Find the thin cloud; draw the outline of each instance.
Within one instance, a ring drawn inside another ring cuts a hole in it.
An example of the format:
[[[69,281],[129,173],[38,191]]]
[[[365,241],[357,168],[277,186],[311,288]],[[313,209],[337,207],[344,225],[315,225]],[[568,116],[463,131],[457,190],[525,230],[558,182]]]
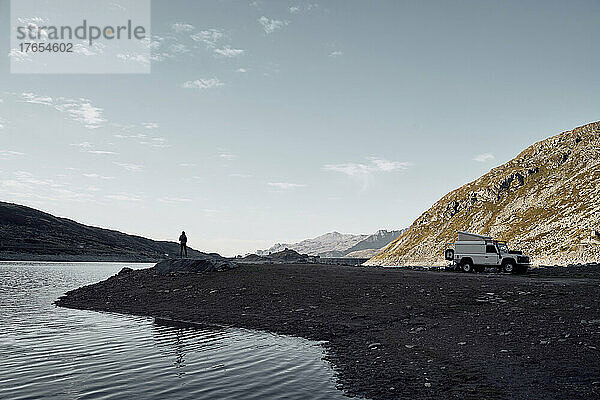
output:
[[[154,62],[160,62],[176,58],[183,53],[190,53],[186,46],[182,44],[179,47],[179,38],[174,35],[161,36],[159,35],[153,35],[153,36],[146,38],[141,41],[146,48],[150,50],[151,55],[150,60]],[[125,61],[135,61],[143,63],[147,62],[147,58],[142,58],[136,56],[139,54],[123,54],[120,58]]]
[[[185,23],[173,23],[171,27],[172,30],[177,33],[190,32],[195,30],[195,28],[193,25]]]
[[[216,47],[218,42],[224,37],[223,32],[217,29],[206,29],[208,30],[203,30],[190,36],[193,41],[204,43],[207,47],[212,48]]]
[[[171,33],[162,36],[156,35],[146,40],[142,43],[151,50],[151,60],[159,62],[171,59],[178,59],[184,56],[193,57],[197,55],[196,50],[203,47],[210,51],[216,58],[233,58],[245,54],[245,50],[233,47],[231,44],[231,40],[222,30],[211,28],[204,29],[198,31],[193,25],[184,23],[176,23],[171,26]],[[123,55],[125,59],[130,59],[127,55]]]
[[[166,139],[161,137],[153,137],[137,142],[141,145],[150,145],[148,146],[163,148],[170,147],[169,143],[168,145]]]
[[[165,52],[160,52],[162,53],[153,53],[151,57],[151,60],[154,62],[161,62],[166,60],[169,59],[175,58],[175,56],[169,53]]]
[[[103,110],[92,105],[91,101],[83,98],[75,99],[66,98],[62,97],[54,98],[48,96],[44,96],[29,92],[25,92],[20,95],[24,103],[37,104],[51,107],[65,115],[68,119],[82,123],[87,129],[98,129],[106,120],[103,116]]]
[[[206,89],[218,87],[225,85],[216,78],[211,78],[209,79],[200,79],[189,81],[184,82],[181,86],[187,89]]]
[[[150,63],[151,58],[143,54],[137,53],[129,53],[131,54],[123,53],[119,53],[118,55],[117,53],[117,58],[125,62],[138,63],[136,64],[146,65]]]
[[[140,129],[134,126],[130,127],[126,126],[122,128],[123,133],[115,134],[112,136],[119,139],[131,139],[135,140],[138,144],[143,145],[162,148],[171,147],[166,138],[158,136],[150,136],[150,134],[138,132],[134,133],[128,133],[132,131],[130,130]],[[150,130],[156,129],[160,126],[155,123],[142,123],[145,129]]]
[[[190,52],[189,48],[184,44],[180,43],[175,43],[169,46],[169,50],[177,55],[179,54],[183,54],[188,53]]]
[[[106,176],[101,175],[96,173],[83,173],[82,176],[93,179],[100,179],[105,180],[114,179],[114,177]]]
[[[244,54],[246,50],[240,49],[234,49],[229,47],[226,47],[222,48],[218,48],[214,49],[214,53],[218,56],[229,58],[237,57]]]
[[[381,158],[371,157],[369,158],[371,163],[375,165],[378,171],[389,172],[403,170],[405,170],[412,166],[412,163],[408,162],[389,161]]]
[[[63,104],[56,106],[56,109],[65,113],[73,120],[84,124],[86,128],[95,129],[99,127],[105,120],[102,115],[103,111],[101,108],[95,107],[87,100],[83,99],[74,100],[66,98]]]
[[[370,167],[368,165],[357,163],[342,163],[340,164],[325,164],[323,167],[324,170],[329,171],[341,173],[350,176],[355,176],[368,173],[370,171]]]
[[[141,40],[141,43],[147,48],[153,51],[155,51],[159,49],[161,44],[165,39],[164,37],[156,35],[153,35],[155,36],[145,38]]]
[[[266,34],[270,34],[284,27],[289,24],[289,22],[284,20],[278,20],[269,18],[265,16],[261,16],[258,20],[259,23],[262,27]]]
[[[90,45],[78,43],[73,46],[73,52],[81,55],[88,56],[93,56],[103,54],[106,47],[104,44],[97,42]]]
[[[24,92],[21,96],[22,96],[24,102],[34,104],[40,104],[45,105],[54,106],[53,98],[52,97],[37,95],[33,93],[28,92]]]
[[[333,51],[328,56],[333,58],[342,56],[344,54],[343,51],[337,50]]]
[[[28,62],[32,61],[31,53],[27,53],[23,52],[18,49],[11,49],[9,53],[8,52],[8,56],[12,61],[19,62]]]
[[[185,53],[192,54],[185,44],[180,43],[179,35],[170,34],[165,36],[156,35],[146,38],[141,41],[142,45],[150,51],[150,61],[155,62],[162,62],[167,60],[174,59]],[[146,63],[148,60],[147,56],[142,57],[138,57],[139,53],[121,54],[120,58],[124,61],[130,61],[142,63]]]
[[[102,155],[107,155],[118,154],[116,153],[111,151],[95,150],[87,150],[86,153]]]
[[[42,17],[34,16],[36,17],[27,17],[25,18],[21,17],[17,18],[17,20],[20,24],[29,25],[37,29],[37,26],[48,23],[48,20]]]
[[[148,135],[143,133],[137,133],[133,134],[114,134],[113,137],[121,139],[144,139],[148,137]]]
[[[71,146],[79,147],[81,152],[92,154],[105,155],[109,155],[118,154],[112,151],[100,150],[98,150],[94,149],[91,143],[87,142],[83,142],[81,143],[75,144],[71,144]]]
[[[306,187],[308,185],[302,184],[293,183],[285,182],[268,182],[267,184],[268,186],[275,187],[282,190],[288,190],[302,187]]]
[[[496,158],[495,157],[492,153],[483,153],[474,157],[473,160],[477,162],[483,163],[487,162],[492,161]]]
[[[320,8],[318,4],[314,3],[310,3],[306,4],[301,4],[293,5],[289,7],[289,13],[293,15],[295,14],[299,14],[312,11],[314,10],[318,10]]]
[[[143,169],[143,165],[137,164],[128,163],[118,162],[114,162],[114,164],[129,171],[135,172],[142,171]]]
[[[202,211],[205,216],[210,217],[212,217],[216,215],[221,212],[221,210],[204,208],[199,211]]]
[[[368,157],[369,163],[362,163],[352,162],[336,164],[326,164],[323,166],[323,170],[341,173],[350,176],[357,176],[366,175],[379,172],[394,172],[408,169],[413,164],[409,162],[390,161],[382,158],[372,157]]]
[[[137,202],[142,200],[141,198],[133,195],[122,193],[118,193],[116,194],[106,195],[105,197],[108,199],[113,200],[129,202]]]
[[[25,154],[21,152],[16,151],[0,150],[0,160],[10,160],[20,158],[24,156]]]
[[[167,143],[167,139],[160,137],[152,137],[151,140],[150,145],[154,147],[170,147],[169,143],[168,145]]]
[[[167,203],[188,203],[194,201],[190,198],[172,197],[163,197],[159,199],[159,201]]]
[[[151,38],[147,38],[141,41],[150,51],[151,53],[151,60],[154,62],[160,62],[177,57],[166,49],[161,47],[166,46],[166,37],[155,35]]]
[[[238,68],[236,71],[236,72],[241,73],[246,73],[247,71],[247,69],[243,68]]]
[[[230,153],[222,153],[218,155],[220,156],[219,157],[225,160],[230,161],[237,159],[238,157],[237,155]]]
[[[0,180],[0,193],[11,196],[18,199],[35,199],[45,201],[92,201],[93,197],[86,193],[82,193],[79,187],[70,187],[66,184],[57,182],[52,179],[38,177],[31,173],[26,171],[14,171],[10,179],[4,179]]]

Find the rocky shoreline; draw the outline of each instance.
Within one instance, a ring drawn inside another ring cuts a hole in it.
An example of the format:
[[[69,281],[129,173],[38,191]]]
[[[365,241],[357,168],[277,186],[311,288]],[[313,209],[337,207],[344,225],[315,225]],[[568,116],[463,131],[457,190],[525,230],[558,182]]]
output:
[[[326,356],[336,370],[339,386],[349,394],[375,399],[405,398],[474,399],[520,399],[535,398],[558,399],[588,399],[600,396],[600,311],[597,304],[600,293],[600,265],[563,268],[539,268],[523,276],[488,273],[478,274],[307,264],[278,264],[274,265],[244,265],[208,273],[157,274],[155,269],[125,270],[105,281],[71,291],[57,301],[57,306],[140,315],[176,320],[227,325],[269,331],[325,341]]]

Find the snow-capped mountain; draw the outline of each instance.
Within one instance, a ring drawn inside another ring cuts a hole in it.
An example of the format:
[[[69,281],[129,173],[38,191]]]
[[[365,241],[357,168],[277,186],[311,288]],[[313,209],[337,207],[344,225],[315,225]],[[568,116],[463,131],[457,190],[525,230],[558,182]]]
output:
[[[361,234],[357,235],[353,234],[344,234],[337,232],[331,232],[311,239],[307,239],[297,243],[278,243],[266,250],[258,250],[257,255],[266,255],[288,249],[294,250],[302,254],[317,255],[323,257],[345,257],[350,253],[365,250],[375,250],[375,252],[384,247],[399,236],[404,230],[394,231],[379,230],[375,234],[369,235]],[[359,256],[363,253],[359,253],[351,256]]]

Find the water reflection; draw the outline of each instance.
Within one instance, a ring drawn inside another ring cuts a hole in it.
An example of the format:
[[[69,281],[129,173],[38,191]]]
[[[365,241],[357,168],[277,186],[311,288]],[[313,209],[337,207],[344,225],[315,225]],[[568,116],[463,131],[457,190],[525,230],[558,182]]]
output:
[[[227,329],[213,325],[186,322],[159,318],[155,318],[152,327],[153,336],[157,346],[165,351],[172,351],[175,356],[174,366],[178,371],[177,376],[181,377],[185,374],[184,367],[186,366],[185,359],[187,353],[192,352],[204,352],[213,350],[223,347],[221,338],[227,334]]]
[[[314,342],[257,331],[183,323],[139,317],[57,308],[52,303],[67,290],[107,278],[129,264],[70,263],[0,263],[0,346],[2,353],[0,360],[0,399],[161,399],[266,399],[291,398],[332,399],[344,397],[336,388],[334,376],[330,366],[322,361],[322,348]]]

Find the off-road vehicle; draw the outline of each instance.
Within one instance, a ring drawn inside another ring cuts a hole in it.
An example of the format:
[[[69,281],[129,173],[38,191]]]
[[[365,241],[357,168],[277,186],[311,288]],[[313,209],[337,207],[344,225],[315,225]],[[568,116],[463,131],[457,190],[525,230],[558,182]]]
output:
[[[506,273],[522,273],[526,272],[530,265],[530,259],[520,251],[516,251],[510,250],[504,241],[495,240],[491,237],[466,232],[458,231],[458,240],[454,243],[446,243],[444,251],[444,256],[446,260],[451,261],[449,268],[453,270],[457,270],[465,272],[483,272],[486,267],[494,267]]]

